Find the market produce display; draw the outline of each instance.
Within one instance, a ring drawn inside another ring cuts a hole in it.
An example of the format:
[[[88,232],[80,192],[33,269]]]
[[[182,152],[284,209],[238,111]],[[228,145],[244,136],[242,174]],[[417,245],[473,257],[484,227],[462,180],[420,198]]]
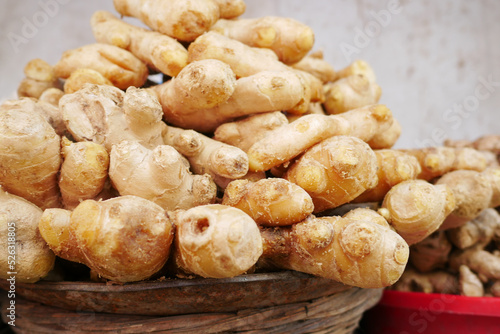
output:
[[[155,279],[226,278],[263,271],[295,270],[362,288],[393,288],[481,295],[499,295],[500,265],[500,217],[493,208],[500,206],[500,168],[497,161],[498,139],[471,143],[449,141],[439,148],[393,149],[402,129],[389,107],[378,103],[382,93],[371,66],[360,59],[337,71],[324,59],[321,51],[314,50],[314,33],[308,26],[289,18],[269,16],[252,19],[237,18],[245,11],[244,1],[113,0],[118,14],[142,20],[151,30],[128,24],[112,13],[97,11],[89,23],[97,42],[66,51],[54,66],[36,58],[25,66],[25,78],[18,87],[19,98],[0,105],[0,232],[7,237],[11,225],[16,226],[15,241],[20,253],[16,269],[20,281],[33,283],[48,276],[64,278],[64,262],[58,263],[56,257],[88,267],[88,275],[82,280],[106,280],[122,284]],[[8,272],[7,247],[1,248],[0,278]],[[334,211],[345,204],[358,207],[342,215]],[[49,275],[56,262],[56,275]]]

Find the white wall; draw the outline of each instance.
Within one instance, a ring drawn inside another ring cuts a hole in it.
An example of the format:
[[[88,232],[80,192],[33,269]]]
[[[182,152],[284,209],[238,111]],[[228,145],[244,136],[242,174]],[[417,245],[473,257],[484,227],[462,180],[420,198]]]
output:
[[[315,49],[323,49],[326,58],[338,70],[359,57],[369,62],[376,72],[378,82],[383,90],[381,102],[389,106],[403,126],[403,132],[397,147],[416,147],[441,143],[444,138],[473,139],[483,134],[500,133],[500,55],[500,1],[490,0],[463,1],[451,0],[434,1],[428,0],[416,1],[338,0],[247,0],[246,18],[271,15],[292,17],[311,26],[316,34]],[[93,12],[99,9],[114,11],[111,0],[35,0],[25,1],[3,0],[0,4],[0,97],[12,94],[23,76],[23,67],[31,58],[41,58],[53,64],[58,60],[63,51],[93,42],[88,21]],[[60,3],[45,21],[41,4],[54,1]],[[37,31],[26,34],[26,22],[33,22],[40,19]],[[8,36],[26,36],[24,42],[14,47]]]

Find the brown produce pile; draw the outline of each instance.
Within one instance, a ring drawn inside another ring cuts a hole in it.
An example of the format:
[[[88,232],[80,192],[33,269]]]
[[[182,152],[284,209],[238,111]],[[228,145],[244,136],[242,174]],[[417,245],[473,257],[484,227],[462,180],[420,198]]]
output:
[[[91,27],[97,43],[66,51],[54,66],[36,58],[25,66],[26,77],[20,84],[17,98],[0,105],[0,215],[1,246],[0,277],[15,269],[19,282],[35,282],[41,279],[66,279],[61,267],[91,268],[85,278],[125,283],[163,277],[232,277],[251,272],[286,269],[299,271],[364,288],[378,288],[393,285],[402,276],[409,257],[409,245],[416,244],[441,229],[457,228],[500,204],[500,168],[494,153],[469,146],[408,149],[392,149],[402,130],[388,106],[378,104],[382,91],[369,64],[359,60],[336,72],[319,51],[313,51],[314,33],[308,26],[288,18],[270,16],[253,19],[240,19],[246,7],[242,0],[144,1],[114,0],[118,15],[136,17],[152,29],[144,29],[128,24],[109,12],[99,11],[92,16]],[[332,210],[355,203],[360,207],[339,216]],[[7,261],[9,249],[14,249],[18,258],[14,268]]]

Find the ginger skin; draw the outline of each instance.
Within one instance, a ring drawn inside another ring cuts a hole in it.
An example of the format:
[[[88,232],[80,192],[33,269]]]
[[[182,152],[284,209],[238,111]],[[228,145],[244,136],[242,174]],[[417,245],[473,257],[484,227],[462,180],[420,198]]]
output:
[[[103,146],[92,142],[85,142],[73,143],[63,136],[61,143],[62,148],[61,153],[63,157],[59,179],[59,187],[61,192],[63,204],[66,209],[73,209],[83,200],[95,198],[103,189],[108,176],[109,158],[109,154]]]
[[[56,107],[58,107],[60,98],[64,95],[64,91],[58,88],[49,88],[46,90],[40,95],[39,100],[50,104]]]
[[[487,246],[493,239],[500,239],[500,215],[494,208],[489,208],[484,210],[475,218],[461,226],[453,229],[446,230],[449,239],[457,248],[464,249],[476,245]]]
[[[108,85],[113,86],[113,83],[97,71],[92,69],[86,68],[79,68],[72,72],[69,77],[65,80],[64,87],[64,93],[69,94],[73,93],[83,88],[85,84],[90,83],[88,84],[103,85]]]
[[[38,222],[42,214],[42,210],[32,203],[20,197],[8,193],[0,187],[0,235],[2,235],[0,242],[1,255],[0,260],[0,279],[7,279],[11,277],[10,272],[16,272],[15,281],[25,283],[34,283],[47,275],[54,265],[55,257],[53,253],[42,238],[38,229]],[[9,259],[12,260],[12,243],[15,243],[15,269],[13,270]]]
[[[374,153],[366,143],[355,137],[343,136],[335,136],[324,140],[312,147],[292,164],[285,174],[284,178],[300,186],[312,197],[314,204],[314,212],[319,212],[336,207],[351,201],[366,190],[374,187],[377,183],[377,176],[376,157]]]
[[[24,69],[25,78],[21,82],[17,91],[18,97],[26,97],[39,98],[47,89],[54,88],[60,88],[61,86],[57,77],[55,76],[53,67],[49,64],[41,59],[33,59],[27,63]]]
[[[436,231],[421,241],[411,246],[410,251],[410,263],[420,272],[430,272],[439,268],[445,268],[448,261],[449,255],[452,249],[452,245],[448,239],[444,231]]]
[[[367,142],[371,148],[375,150],[378,149],[390,149],[395,145],[401,134],[402,130],[400,123],[394,118],[391,126],[387,130],[380,132],[376,134]]]
[[[322,52],[316,52],[311,54],[307,55],[298,62],[291,65],[292,68],[306,72],[311,74],[320,79],[323,84],[337,80],[337,75],[334,69],[331,64],[324,60]]]
[[[236,208],[218,204],[200,206],[184,211],[180,210],[169,214],[172,218],[176,227],[174,263],[183,271],[205,277],[219,278],[232,277],[243,274],[254,266],[262,253],[262,240],[256,223],[244,212]]]
[[[366,61],[360,60],[356,60],[346,67],[337,72],[338,79],[345,78],[354,75],[362,75],[372,82],[376,82],[376,77],[374,72],[370,65]]]
[[[251,182],[247,180],[234,180],[226,187],[222,201],[222,204],[238,208],[242,210],[255,220],[257,224],[265,226],[281,226],[294,224],[305,219],[308,215],[312,213],[314,208],[313,201],[306,191],[294,184],[283,179],[274,178],[260,180],[256,182]]]
[[[150,200],[166,210],[186,209],[196,206],[214,202],[217,189],[210,175],[192,175],[182,156],[172,147],[167,145],[160,145],[152,150],[148,149],[137,142],[124,141],[113,147],[110,154],[110,161],[109,176],[114,186],[121,195],[135,195]]]
[[[423,240],[438,229],[446,218],[455,209],[455,199],[451,189],[444,185],[433,185],[423,180],[409,180],[400,183],[393,187],[386,195],[379,211],[403,238],[410,245],[411,245]]]
[[[489,252],[478,247],[471,247],[464,250],[457,250],[452,253],[449,260],[449,264],[451,269],[458,271],[461,265],[464,265],[476,273],[481,279],[490,280],[496,280],[500,279],[500,258]]]
[[[370,217],[354,219],[331,216],[318,218],[311,215],[303,221],[290,226],[270,228],[265,228],[261,230],[264,246],[261,262],[280,268],[295,270],[335,280],[345,284],[365,288],[379,288],[394,284],[402,275],[408,259],[409,248],[406,243],[397,233],[386,227],[372,221]]]
[[[470,268],[465,265],[461,265],[459,268],[459,280],[460,294],[464,296],[479,297],[484,296],[484,289],[483,284],[479,278],[470,270]]]
[[[445,271],[440,270],[427,273],[420,273],[411,268],[407,268],[401,277],[391,288],[391,289],[399,291],[432,293],[438,293],[455,294],[459,293],[459,283],[456,276]]]
[[[97,42],[109,44],[128,50],[152,69],[173,77],[178,75],[181,69],[187,65],[188,52],[186,48],[176,40],[163,34],[134,26],[124,22],[110,13],[105,11],[99,11],[94,13],[91,19],[91,24],[92,30]]]

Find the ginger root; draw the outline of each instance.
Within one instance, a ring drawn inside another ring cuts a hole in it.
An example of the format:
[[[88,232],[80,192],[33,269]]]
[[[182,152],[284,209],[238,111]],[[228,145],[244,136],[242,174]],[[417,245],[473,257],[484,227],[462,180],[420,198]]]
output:
[[[54,88],[60,88],[60,84],[58,78],[55,76],[53,67],[49,64],[41,59],[33,59],[27,63],[24,69],[25,78],[20,83],[17,91],[18,97],[26,97],[39,98],[47,89]]]
[[[459,282],[460,294],[464,296],[480,297],[484,296],[484,289],[483,284],[479,278],[470,270],[470,268],[465,265],[461,265],[459,268]]]
[[[64,91],[58,88],[49,88],[43,92],[40,96],[38,100],[41,101],[48,103],[56,107],[59,107],[59,101],[61,97],[65,94]]]
[[[290,166],[283,178],[298,185],[307,191],[314,201],[314,212],[319,212],[339,206],[352,200],[368,189],[373,188],[377,183],[377,160],[375,154],[366,143],[355,137],[343,136],[334,136],[320,142],[308,150]]]
[[[303,221],[290,226],[270,228],[265,228],[261,230],[264,246],[264,250],[261,261],[268,265],[304,272],[338,281],[348,285],[364,288],[379,288],[394,284],[402,275],[408,259],[409,249],[405,241],[395,232],[388,228],[372,221],[372,217],[352,219],[332,216],[318,218],[311,215]]]
[[[66,79],[70,77],[71,73],[80,68],[85,68],[92,69],[100,73],[111,82],[116,87],[122,89],[126,89],[131,86],[140,87],[146,82],[148,74],[148,70],[145,64],[128,51],[113,45],[97,43],[83,46],[76,49],[65,51],[59,61],[54,67],[55,75],[59,78]]]
[[[382,207],[379,211],[403,238],[410,245],[411,245],[423,240],[439,228],[445,219],[455,209],[455,199],[453,193],[449,187],[445,185],[434,185],[423,180],[408,180],[395,185],[386,195],[382,203]]]
[[[390,149],[395,145],[401,134],[402,130],[400,123],[394,118],[391,126],[387,130],[380,132],[376,134],[367,142],[371,148],[375,150],[378,149]]]
[[[434,271],[429,273],[420,273],[411,268],[405,270],[405,271],[401,277],[391,288],[391,289],[399,291],[434,293],[455,294],[459,293],[459,283],[456,276],[443,270]]]
[[[350,64],[346,67],[337,72],[338,79],[345,78],[354,75],[361,75],[365,77],[372,82],[376,82],[376,77],[374,72],[370,65],[366,61],[360,60],[356,60]]]
[[[449,264],[451,269],[458,271],[461,265],[465,265],[473,271],[478,274],[481,280],[496,280],[500,279],[500,257],[478,247],[470,247],[464,250],[457,250],[452,253],[449,260]]]
[[[169,214],[172,218],[176,227],[174,260],[179,269],[187,273],[192,273],[204,277],[220,278],[237,276],[244,273],[253,267],[262,253],[262,240],[256,223],[244,212],[236,208],[218,204],[200,206],[184,211],[180,210]]]
[[[289,18],[270,16],[265,17],[233,20],[219,19],[210,29],[227,37],[241,42],[252,47],[267,48],[275,52],[279,60],[286,64],[293,64],[298,62],[312,49],[314,42],[314,34],[311,28],[293,19]]]
[[[189,164],[185,164],[184,159],[175,149],[167,145],[160,145],[151,150],[136,142],[124,141],[112,147],[110,157],[109,176],[114,186],[121,195],[135,195],[152,201],[166,210],[185,209],[200,205],[213,203],[216,195],[216,186],[209,175],[192,175],[189,169]]]
[[[446,230],[449,239],[457,248],[464,249],[476,245],[486,246],[494,239],[500,239],[500,214],[495,209],[489,208],[484,210],[475,218],[469,221],[463,225],[453,229]]]
[[[92,142],[85,142],[73,143],[63,136],[61,143],[62,148],[61,153],[63,158],[59,178],[59,187],[61,192],[63,204],[66,209],[73,209],[83,200],[95,198],[104,188],[105,182],[108,176],[109,158],[109,154],[103,146]]]
[[[307,216],[313,212],[314,206],[311,198],[306,191],[294,184],[283,179],[273,178],[259,180],[256,182],[251,182],[247,180],[234,180],[226,187],[221,204],[239,208],[253,218],[257,224],[265,226],[277,226],[290,225],[304,220]]]
[[[317,51],[306,56],[296,63],[291,65],[292,68],[306,72],[310,73],[319,79],[323,84],[337,80],[337,75],[332,65],[323,59],[323,54],[321,51]]]
[[[15,282],[34,283],[47,275],[54,265],[55,259],[54,253],[49,248],[40,234],[38,227],[38,223],[43,211],[35,205],[20,197],[8,193],[0,187],[0,234],[2,237],[0,240],[1,255],[0,260],[0,279],[8,279],[15,275]]]
[[[87,84],[104,85],[108,85],[113,86],[113,83],[105,77],[99,72],[95,70],[87,68],[79,68],[72,72],[69,77],[65,80],[64,87],[64,93],[69,94],[73,93],[83,88]]]
[[[91,18],[91,24],[92,30],[97,42],[109,44],[128,50],[152,69],[173,77],[178,75],[181,69],[187,65],[187,60],[188,56],[187,49],[175,39],[160,33],[147,30],[128,24],[106,11],[96,11]]]
[[[410,251],[410,263],[420,272],[430,272],[439,268],[445,268],[447,264],[449,255],[452,249],[452,245],[448,239],[444,231],[436,231],[421,241],[411,246]]]
[[[14,195],[22,197],[43,209],[51,207],[60,207],[60,195],[57,180],[57,176],[61,162],[60,149],[60,138],[48,122],[38,113],[23,107],[23,103],[8,108],[0,107],[0,184],[4,190]]]

